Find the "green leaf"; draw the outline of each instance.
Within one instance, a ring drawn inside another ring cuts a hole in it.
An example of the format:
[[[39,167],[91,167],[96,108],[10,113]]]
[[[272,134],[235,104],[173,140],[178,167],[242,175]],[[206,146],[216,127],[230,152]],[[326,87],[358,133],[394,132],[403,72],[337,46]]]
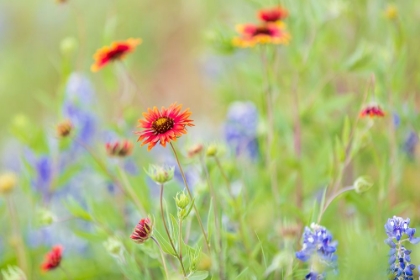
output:
[[[166,240],[155,228],[154,233],[154,235],[157,235],[157,240],[158,238],[159,243],[161,246],[163,251],[175,257],[177,256],[168,240]]]
[[[187,278],[190,280],[202,280],[206,279],[209,275],[210,274],[206,271],[197,271],[192,274],[192,275]]]
[[[73,198],[69,198],[65,205],[72,215],[78,218],[80,218],[87,221],[92,221],[93,219],[91,215],[74,199]]]

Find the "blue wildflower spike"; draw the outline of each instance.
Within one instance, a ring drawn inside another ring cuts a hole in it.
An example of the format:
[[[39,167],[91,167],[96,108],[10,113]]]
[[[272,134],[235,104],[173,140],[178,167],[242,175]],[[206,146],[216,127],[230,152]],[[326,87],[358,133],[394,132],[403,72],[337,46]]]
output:
[[[323,279],[326,271],[328,267],[335,269],[336,267],[336,262],[337,258],[335,254],[337,245],[337,242],[333,240],[331,233],[324,227],[313,223],[310,227],[305,227],[303,235],[303,242],[301,251],[296,252],[296,257],[300,260],[304,262],[310,262],[311,271],[306,275],[305,279]],[[315,263],[322,263],[322,269]]]
[[[390,246],[389,258],[388,262],[390,266],[389,269],[390,274],[397,279],[405,279],[403,280],[413,279],[413,270],[417,267],[411,263],[411,259],[410,255],[412,251],[407,249],[403,246],[402,243],[408,241],[412,244],[417,244],[420,240],[420,238],[414,236],[416,229],[409,227],[410,219],[404,219],[400,217],[393,216],[393,218],[388,220],[385,225],[385,229],[388,237],[385,241],[386,244]]]

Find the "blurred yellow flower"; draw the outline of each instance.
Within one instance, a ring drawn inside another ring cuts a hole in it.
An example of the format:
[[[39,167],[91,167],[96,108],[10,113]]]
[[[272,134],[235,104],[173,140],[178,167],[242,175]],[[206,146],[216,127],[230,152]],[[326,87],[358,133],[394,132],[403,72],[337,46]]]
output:
[[[397,7],[393,4],[387,4],[389,5],[385,8],[384,13],[385,18],[387,18],[389,20],[395,20],[398,16],[398,11]]]
[[[10,172],[8,172],[0,175],[0,194],[5,194],[10,192],[16,186],[17,182],[17,178],[15,174]]]

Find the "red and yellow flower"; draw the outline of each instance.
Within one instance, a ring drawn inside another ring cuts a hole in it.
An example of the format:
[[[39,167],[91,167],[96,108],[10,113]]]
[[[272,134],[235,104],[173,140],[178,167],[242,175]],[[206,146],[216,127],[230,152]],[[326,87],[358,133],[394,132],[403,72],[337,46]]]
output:
[[[130,237],[133,241],[139,244],[141,244],[148,240],[152,234],[153,229],[153,225],[152,221],[148,218],[144,218],[139,221],[139,222],[133,231],[133,232]]]
[[[257,15],[260,20],[264,22],[276,22],[281,21],[288,17],[288,11],[284,8],[280,6],[276,7],[264,9],[259,10]]]
[[[137,45],[141,44],[142,40],[140,39],[129,38],[128,40],[124,41],[119,41],[115,42],[110,46],[106,46],[100,49],[95,53],[94,58],[95,62],[91,67],[92,72],[96,72],[111,62],[121,59],[127,54],[134,51]]]
[[[365,117],[371,117],[369,118],[378,117],[383,117],[385,116],[385,112],[377,105],[372,105],[364,108],[360,113],[360,117],[364,118]]]
[[[162,107],[160,112],[157,107],[153,107],[153,109],[148,108],[148,111],[143,113],[144,119],[140,120],[138,127],[145,129],[140,132],[135,133],[140,135],[137,141],[142,141],[142,146],[148,143],[148,150],[151,150],[159,142],[164,148],[168,142],[174,141],[182,135],[187,133],[186,126],[194,126],[193,121],[189,119],[191,112],[187,109],[181,112],[182,104],[173,103],[168,108]]]
[[[124,141],[117,141],[112,143],[110,142],[106,143],[105,146],[108,155],[113,156],[124,157],[130,155],[133,149],[133,145],[131,141],[127,140],[122,140]]]
[[[233,38],[233,45],[244,48],[248,47],[252,47],[259,44],[288,44],[290,40],[290,35],[285,29],[284,24],[280,23],[270,23],[259,24],[250,24],[238,25],[237,28],[238,33],[240,33],[240,37]]]
[[[41,269],[44,271],[49,271],[56,268],[60,265],[62,257],[62,255],[63,247],[59,245],[55,246],[54,246],[50,252],[45,256],[45,260],[43,264],[41,265]]]

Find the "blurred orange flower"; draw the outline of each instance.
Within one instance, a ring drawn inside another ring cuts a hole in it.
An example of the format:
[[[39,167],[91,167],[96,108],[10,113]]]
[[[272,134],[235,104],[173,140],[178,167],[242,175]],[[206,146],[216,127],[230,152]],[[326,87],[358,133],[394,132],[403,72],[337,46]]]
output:
[[[133,149],[133,145],[131,141],[127,140],[122,140],[124,141],[117,141],[112,143],[110,142],[106,143],[105,146],[108,155],[113,156],[124,157],[130,155]]]
[[[136,46],[142,43],[142,39],[137,39],[131,38],[125,41],[119,41],[115,42],[110,46],[106,46],[100,49],[95,53],[94,58],[95,62],[91,67],[92,72],[96,72],[98,71],[109,63],[115,60],[121,59],[127,54],[135,50]]]
[[[365,117],[372,117],[370,118],[377,117],[384,117],[385,115],[385,113],[379,106],[375,105],[371,105],[373,106],[368,106],[363,109],[360,113],[360,117],[364,118]]]
[[[241,36],[234,38],[232,43],[236,46],[245,48],[248,47],[252,47],[258,44],[288,44],[290,40],[290,35],[285,29],[283,24],[279,23],[267,23],[258,25],[252,24],[238,25],[237,30]]]
[[[159,112],[158,107],[149,108],[148,111],[143,113],[144,119],[139,120],[139,127],[144,129],[143,131],[135,133],[140,135],[137,141],[143,141],[142,145],[148,144],[148,150],[150,150],[159,142],[164,147],[171,141],[176,141],[177,138],[187,133],[186,126],[195,126],[189,118],[192,112],[187,109],[181,113],[182,104],[172,103],[167,109],[163,106]]]
[[[275,22],[284,20],[288,15],[288,11],[286,9],[279,6],[278,7],[263,9],[259,10],[257,16],[258,14],[258,18],[264,22]]]

